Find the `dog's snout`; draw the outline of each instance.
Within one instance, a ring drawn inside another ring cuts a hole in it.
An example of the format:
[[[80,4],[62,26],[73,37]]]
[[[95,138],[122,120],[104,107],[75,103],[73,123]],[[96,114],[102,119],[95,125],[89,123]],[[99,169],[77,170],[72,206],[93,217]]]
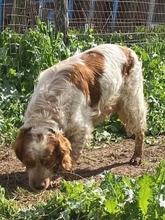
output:
[[[52,175],[48,172],[47,174],[46,171],[48,170],[45,170],[45,172],[41,172],[43,176],[41,178],[40,174],[38,177],[37,174],[33,171],[37,171],[35,170],[28,170],[29,183],[29,187],[30,186],[32,190],[36,191],[40,191],[45,190],[49,187],[50,183],[50,179],[49,175]]]
[[[37,191],[40,191],[45,189],[46,185],[43,181],[42,183],[38,184],[37,184],[34,186]]]

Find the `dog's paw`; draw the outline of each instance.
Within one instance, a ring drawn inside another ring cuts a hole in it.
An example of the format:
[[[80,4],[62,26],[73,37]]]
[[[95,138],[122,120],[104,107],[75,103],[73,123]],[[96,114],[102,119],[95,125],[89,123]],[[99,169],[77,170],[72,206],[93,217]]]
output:
[[[130,159],[129,164],[132,165],[137,166],[141,164],[142,160],[142,158],[140,157],[134,156]]]
[[[49,189],[50,188],[51,189],[59,187],[62,180],[62,178],[60,177],[55,180],[52,180],[50,183]]]

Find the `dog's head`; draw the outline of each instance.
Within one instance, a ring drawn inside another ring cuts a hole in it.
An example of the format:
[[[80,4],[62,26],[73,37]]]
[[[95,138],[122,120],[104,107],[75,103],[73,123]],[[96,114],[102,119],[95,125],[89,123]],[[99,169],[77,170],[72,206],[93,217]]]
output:
[[[55,165],[61,166],[67,170],[71,170],[72,165],[70,156],[71,146],[70,142],[64,136],[60,134],[56,134],[49,129],[22,128],[19,133],[14,144],[13,143],[13,148],[19,160],[23,162],[26,167],[28,174],[29,180],[29,184],[32,189],[37,191],[42,190],[48,188],[53,173],[53,169]]]

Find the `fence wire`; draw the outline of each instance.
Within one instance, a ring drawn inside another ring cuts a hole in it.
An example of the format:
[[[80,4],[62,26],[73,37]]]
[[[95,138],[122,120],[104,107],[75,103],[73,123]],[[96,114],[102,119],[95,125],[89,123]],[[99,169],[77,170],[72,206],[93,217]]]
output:
[[[114,33],[122,33],[123,35],[132,34],[132,35],[136,32],[142,33],[145,27],[153,28],[165,24],[165,0],[97,0],[68,0],[68,8],[69,28],[72,29],[74,28],[82,33],[88,30],[88,28],[93,28],[95,34],[100,35],[106,35]],[[54,0],[0,0],[0,30],[3,31],[6,27],[10,27],[15,31],[19,33],[23,33],[27,29],[36,25],[36,16],[39,17],[43,21],[48,21],[54,23]],[[141,36],[139,34],[139,39],[136,37],[136,41],[140,40]],[[146,34],[146,28],[145,31]]]

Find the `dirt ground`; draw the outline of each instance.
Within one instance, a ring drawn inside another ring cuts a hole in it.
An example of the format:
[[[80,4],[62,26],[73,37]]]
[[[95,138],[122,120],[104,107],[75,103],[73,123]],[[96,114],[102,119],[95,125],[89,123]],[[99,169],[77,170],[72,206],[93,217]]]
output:
[[[108,144],[103,143],[96,146],[92,149],[84,149],[82,154],[79,160],[76,165],[76,169],[75,173],[67,175],[68,180],[85,180],[93,176],[95,178],[99,181],[100,175],[103,171],[110,171],[115,174],[121,175],[125,175],[129,176],[134,177],[141,175],[144,173],[149,173],[154,174],[155,168],[159,163],[163,159],[165,159],[165,136],[160,136],[154,139],[148,139],[146,142],[144,152],[144,159],[143,163],[139,166],[132,166],[128,163],[133,153],[134,147],[134,139],[124,139],[115,143],[116,142],[111,142]],[[19,187],[28,191],[30,191],[28,184],[28,179],[27,174],[25,168],[22,164],[16,157],[12,149],[10,148],[0,148],[0,185],[5,188],[8,192],[12,193]],[[55,176],[63,176],[60,172]]]

